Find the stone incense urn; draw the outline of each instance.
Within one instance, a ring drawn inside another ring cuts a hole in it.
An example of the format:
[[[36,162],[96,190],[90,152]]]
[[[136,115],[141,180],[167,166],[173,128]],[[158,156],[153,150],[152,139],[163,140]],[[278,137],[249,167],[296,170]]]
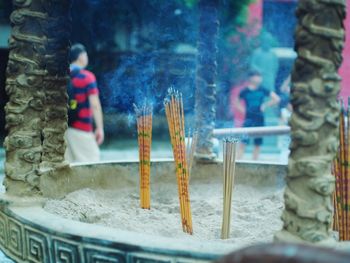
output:
[[[56,214],[47,212],[43,207],[48,200],[58,200],[75,191],[86,188],[94,190],[110,190],[117,191],[126,187],[136,190],[134,194],[138,194],[138,162],[130,161],[126,162],[115,162],[75,165],[54,170],[48,170],[42,174],[40,180],[41,196],[20,198],[7,194],[2,195],[0,201],[1,208],[0,217],[0,247],[8,256],[18,262],[175,262],[209,262],[243,246],[239,242],[231,243],[221,243],[214,247],[212,242],[193,240],[189,238],[177,239],[169,237],[153,235],[76,221],[64,218]],[[286,170],[285,165],[275,164],[242,162],[237,164],[235,179],[235,186],[243,185],[255,188],[283,189]],[[200,184],[210,185],[213,181],[222,182],[222,162],[207,164],[196,164],[193,168],[190,187]],[[174,162],[169,160],[152,162],[151,187],[156,189],[160,183],[172,184],[177,190]]]

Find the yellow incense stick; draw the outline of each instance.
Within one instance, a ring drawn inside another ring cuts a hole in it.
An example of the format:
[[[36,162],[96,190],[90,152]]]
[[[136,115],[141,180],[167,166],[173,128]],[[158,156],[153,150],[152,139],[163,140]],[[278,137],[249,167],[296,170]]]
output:
[[[350,145],[349,126],[350,122],[349,117],[350,110],[349,109],[349,105],[346,113],[343,102],[341,102],[341,110],[339,122],[339,148],[337,156],[333,163],[333,173],[336,179],[335,200],[334,211],[335,223],[335,227],[339,233],[339,240],[344,241],[350,240],[350,195],[349,193],[350,189],[349,156],[350,152],[349,149]],[[347,122],[345,122],[345,115],[349,116]]]
[[[152,107],[146,103],[139,108],[134,104],[135,111],[137,118],[138,140],[139,148],[139,166],[140,188],[140,207],[144,209],[150,209],[150,157],[152,134]]]
[[[169,90],[168,97],[164,101],[165,110],[168,123],[170,137],[173,150],[174,159],[175,163],[177,180],[178,186],[178,191],[180,206],[180,210],[182,226],[184,232],[191,234],[193,233],[192,220],[190,205],[189,190],[189,173],[187,161],[187,157],[185,139],[185,121],[183,103],[181,94],[173,90]]]

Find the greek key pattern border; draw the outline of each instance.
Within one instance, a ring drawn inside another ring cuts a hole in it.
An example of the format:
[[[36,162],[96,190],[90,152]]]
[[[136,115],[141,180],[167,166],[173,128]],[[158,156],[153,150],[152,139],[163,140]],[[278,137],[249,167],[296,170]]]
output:
[[[141,247],[137,252],[126,245],[119,247],[108,246],[103,240],[94,243],[84,240],[84,237],[78,237],[63,235],[47,233],[37,227],[25,224],[19,219],[7,214],[3,211],[0,211],[0,247],[8,257],[17,262],[50,263],[138,263],[188,263],[192,262],[201,263],[210,262],[211,260],[207,258],[202,258],[198,255],[193,257],[179,257],[175,255],[168,255],[160,250],[158,254],[153,250],[152,252],[144,252]]]

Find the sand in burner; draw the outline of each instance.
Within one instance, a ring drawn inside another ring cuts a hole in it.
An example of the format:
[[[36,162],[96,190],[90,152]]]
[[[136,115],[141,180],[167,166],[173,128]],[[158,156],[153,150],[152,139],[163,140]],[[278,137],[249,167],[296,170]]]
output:
[[[56,214],[64,218],[126,230],[156,236],[191,239],[199,241],[216,241],[228,243],[238,243],[242,245],[247,245],[272,241],[274,233],[282,228],[282,222],[280,218],[283,208],[283,190],[270,187],[255,187],[244,185],[236,185],[233,194],[231,228],[231,238],[224,241],[220,239],[222,219],[223,200],[222,193],[222,184],[217,183],[209,184],[198,184],[191,186],[191,202],[193,218],[194,235],[190,236],[182,231],[180,219],[179,202],[176,188],[173,184],[161,183],[152,188],[151,210],[144,210],[139,207],[139,198],[135,188],[127,188],[115,190],[101,190],[83,189],[69,194],[62,200],[48,200],[44,208],[49,212]]]

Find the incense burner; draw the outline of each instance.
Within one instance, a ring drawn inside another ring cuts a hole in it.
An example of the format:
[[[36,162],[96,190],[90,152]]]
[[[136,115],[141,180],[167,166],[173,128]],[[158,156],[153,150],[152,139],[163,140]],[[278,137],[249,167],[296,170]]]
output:
[[[0,229],[0,247],[9,256],[19,262],[177,262],[206,262],[211,261],[239,247],[223,243],[222,248],[214,250],[204,242],[194,242],[190,240],[179,242],[171,238],[159,237],[128,231],[123,231],[107,227],[84,223],[66,219],[47,212],[42,208],[49,197],[59,199],[72,192],[83,188],[100,189],[120,189],[126,186],[135,186],[135,192],[138,192],[138,162],[122,162],[76,165],[69,167],[48,171],[41,175],[40,183],[43,195],[42,197],[24,198],[13,197],[5,194],[1,196]],[[260,187],[269,186],[283,188],[286,166],[277,164],[241,162],[237,163],[235,184],[247,184]],[[222,177],[222,163],[217,163],[194,165],[191,182],[199,181],[210,184],[212,177]],[[173,181],[176,188],[175,170],[174,163],[169,160],[152,162],[152,176],[161,177],[165,180]],[[154,183],[155,178],[151,178]]]

